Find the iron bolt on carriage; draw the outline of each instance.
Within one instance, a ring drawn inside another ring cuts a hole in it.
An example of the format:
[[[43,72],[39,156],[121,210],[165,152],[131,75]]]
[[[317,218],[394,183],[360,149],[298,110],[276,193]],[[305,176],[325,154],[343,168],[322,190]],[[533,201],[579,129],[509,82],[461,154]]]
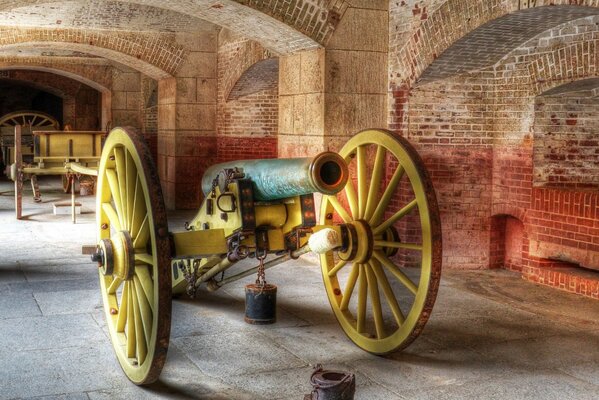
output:
[[[227,277],[228,269],[243,258],[273,256],[263,267],[268,268],[310,251],[318,252],[325,287],[333,312],[346,335],[359,347],[374,354],[386,354],[406,347],[419,335],[429,317],[436,296],[441,270],[441,230],[437,205],[433,187],[419,155],[406,140],[384,130],[366,130],[352,137],[338,153],[326,152],[312,158],[241,161],[215,165],[205,173],[202,183],[205,198],[197,214],[183,232],[170,233],[158,175],[148,148],[140,135],[132,130],[117,128],[110,133],[103,147],[98,172],[97,211],[98,248],[93,258],[98,264],[105,315],[115,353],[126,375],[136,384],[147,384],[157,380],[166,359],[170,333],[172,293],[193,293],[202,285],[213,291],[224,285],[259,271],[259,266]],[[322,194],[320,213],[316,212],[314,193]]]

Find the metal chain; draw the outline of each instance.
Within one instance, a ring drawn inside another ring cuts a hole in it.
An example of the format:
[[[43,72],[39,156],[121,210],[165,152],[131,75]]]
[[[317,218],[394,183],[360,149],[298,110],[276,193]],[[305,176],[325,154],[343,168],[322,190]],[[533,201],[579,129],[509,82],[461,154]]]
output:
[[[259,257],[256,253],[256,256],[259,262],[259,265],[257,274],[256,285],[262,287],[266,286],[267,283],[265,277],[264,259],[266,258],[266,252],[264,252],[264,254],[260,256]]]

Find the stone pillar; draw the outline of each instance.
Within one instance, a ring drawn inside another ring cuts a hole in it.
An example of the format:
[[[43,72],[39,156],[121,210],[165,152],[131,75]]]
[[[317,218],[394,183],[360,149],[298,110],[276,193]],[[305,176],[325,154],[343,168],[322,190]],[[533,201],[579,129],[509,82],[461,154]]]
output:
[[[113,71],[113,86],[111,102],[110,101],[112,115],[111,128],[129,126],[141,130],[141,115],[140,111],[141,93],[141,73],[130,69],[115,69]],[[105,129],[106,125],[101,128]]]
[[[307,51],[281,57],[280,64],[279,107],[279,157],[303,156],[325,150],[336,150],[358,131],[368,128],[387,128],[388,20],[388,2],[382,1],[360,2],[361,8],[349,7],[325,49]]]
[[[216,29],[194,35],[188,34],[177,34],[177,42],[186,48],[187,54],[185,62],[174,77],[160,80],[158,86],[158,167],[167,209],[193,209],[199,207],[201,200],[201,178],[204,171],[215,162],[216,154],[216,52],[217,48]]]

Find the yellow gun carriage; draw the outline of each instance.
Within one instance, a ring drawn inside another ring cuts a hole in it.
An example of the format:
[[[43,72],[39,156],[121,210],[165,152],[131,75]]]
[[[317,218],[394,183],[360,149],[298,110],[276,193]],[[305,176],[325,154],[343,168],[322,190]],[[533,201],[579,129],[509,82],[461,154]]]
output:
[[[98,247],[92,258],[98,264],[101,290],[108,329],[116,355],[126,375],[136,384],[149,384],[157,379],[165,362],[170,336],[172,294],[186,291],[192,295],[200,286],[212,290],[310,251],[319,253],[324,285],[334,314],[350,340],[363,349],[374,354],[386,354],[406,347],[419,335],[432,310],[440,278],[441,264],[441,229],[434,190],[420,157],[406,140],[384,130],[366,130],[352,137],[338,153],[326,152],[313,158],[243,161],[220,164],[207,170],[203,180],[204,200],[196,216],[182,232],[170,233],[158,175],[149,150],[142,137],[132,130],[115,128],[106,139],[99,165],[97,199]],[[233,275],[228,275],[230,267],[245,258],[256,258],[258,266]],[[322,194],[318,214],[313,193]]]
[[[59,175],[63,177],[63,188],[66,192],[71,188],[73,212],[73,222],[75,222],[74,206],[75,202],[75,179],[80,176],[96,176],[103,144],[107,133],[99,131],[84,131],[34,130],[30,131],[32,151],[24,156],[23,149],[27,149],[30,145],[23,146],[23,125],[15,125],[14,130],[14,145],[12,155],[13,162],[9,167],[9,176],[15,183],[15,210],[17,219],[22,219],[22,204],[23,184],[26,179],[31,179],[35,201],[41,201],[41,195],[37,186],[37,176],[52,175]]]

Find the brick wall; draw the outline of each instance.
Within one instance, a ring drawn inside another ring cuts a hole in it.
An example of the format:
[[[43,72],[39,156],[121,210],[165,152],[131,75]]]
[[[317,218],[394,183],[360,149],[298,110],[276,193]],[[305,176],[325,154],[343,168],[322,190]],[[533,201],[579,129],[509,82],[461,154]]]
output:
[[[551,105],[540,100],[536,102],[539,120],[535,122],[535,97],[562,84],[596,76],[597,46],[594,41],[597,36],[596,10],[574,7],[546,7],[511,15],[513,4],[500,1],[461,3],[449,1],[438,7],[433,17],[423,6],[436,7],[436,2],[407,2],[392,4],[390,42],[389,127],[412,140],[423,157],[433,179],[440,205],[444,237],[444,266],[458,268],[489,268],[504,267],[517,270],[557,264],[546,259],[565,259],[591,267],[596,261],[594,246],[599,234],[599,219],[592,214],[574,216],[561,211],[548,211],[548,202],[535,200],[537,196],[588,202],[588,209],[594,208],[594,197],[579,190],[537,188],[533,186],[533,149],[537,148],[538,160],[551,153],[545,144],[562,134],[561,147],[569,148],[572,165],[597,149],[594,141],[581,138],[581,131],[593,130],[592,101]],[[596,173],[570,173],[573,188],[593,183]],[[494,38],[503,28],[507,40],[515,40],[513,47],[502,48],[506,41],[485,43],[485,32],[495,32]],[[552,128],[550,107],[563,107],[559,131]],[[402,18],[412,23],[410,35],[394,23]],[[547,158],[543,167],[546,176],[559,171]],[[489,20],[494,22],[465,37],[469,31]],[[587,167],[595,167],[590,159],[582,159]],[[551,131],[553,139],[539,131]],[[443,55],[443,40],[449,49]]]
[[[218,54],[217,113],[217,161],[227,161],[241,159],[272,158],[277,157],[277,135],[279,118],[278,75],[278,59],[271,59],[271,54],[257,43],[225,31],[220,33]]]
[[[493,155],[492,138],[488,130],[489,118],[492,114],[489,90],[482,79],[472,76],[465,79],[458,79],[435,82],[416,87],[408,94],[400,94],[406,98],[396,104],[393,116],[394,126],[399,126],[420,153],[430,174],[437,193],[443,229],[444,263],[457,268],[480,268],[488,266],[489,260],[488,250],[490,223]]]
[[[535,104],[534,145],[534,180],[535,186],[540,186],[567,189],[595,189],[599,188],[599,128],[599,98],[593,96],[592,91],[538,97]]]

